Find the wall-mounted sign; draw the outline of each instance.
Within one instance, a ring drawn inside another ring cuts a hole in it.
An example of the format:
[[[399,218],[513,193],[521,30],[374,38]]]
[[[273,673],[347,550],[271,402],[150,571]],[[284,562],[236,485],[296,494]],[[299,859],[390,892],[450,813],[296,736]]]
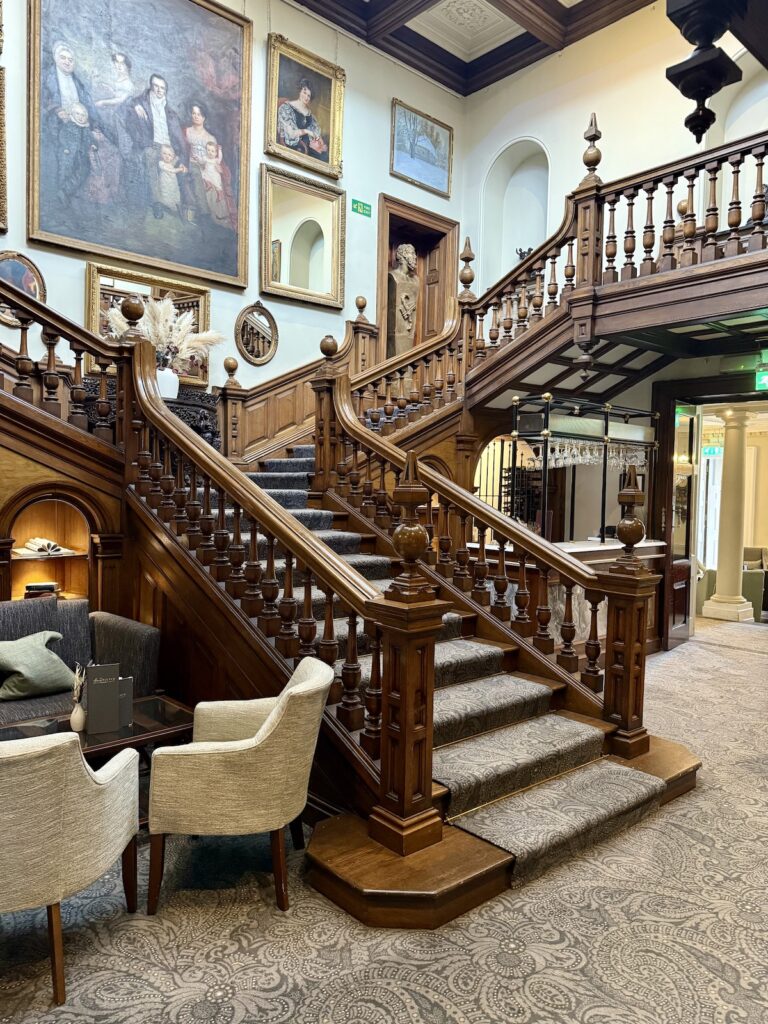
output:
[[[370,204],[357,199],[352,199],[351,204],[352,212],[359,214],[366,217],[370,218],[372,214],[372,209]]]
[[[768,368],[764,367],[761,367],[756,370],[755,385],[756,390],[761,391],[768,391]]]
[[[704,445],[702,448],[702,455],[705,457],[723,457],[723,446],[717,445]]]

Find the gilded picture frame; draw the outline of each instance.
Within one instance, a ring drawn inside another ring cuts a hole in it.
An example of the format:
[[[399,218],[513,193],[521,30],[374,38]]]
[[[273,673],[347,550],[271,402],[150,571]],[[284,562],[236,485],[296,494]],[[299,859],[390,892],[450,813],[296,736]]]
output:
[[[453,127],[393,97],[392,104],[390,149],[390,174],[444,198],[450,198],[452,179],[453,147]]]
[[[153,0],[151,18],[140,0],[29,0],[28,49],[28,237],[36,242],[140,264],[144,267],[242,287],[247,286],[252,21],[212,0]],[[173,31],[157,31],[163,25],[173,25]]]
[[[267,88],[265,128],[265,152],[323,175],[337,179],[342,175],[343,108],[346,73],[342,68],[292,43],[283,35],[271,33],[268,38]]]
[[[85,328],[102,338],[110,333],[106,316],[108,308],[112,305],[119,305],[122,299],[132,294],[158,299],[170,295],[181,312],[191,309],[195,311],[196,331],[207,331],[210,327],[210,290],[184,280],[144,274],[123,266],[93,262],[87,262],[86,267],[85,304]],[[209,366],[207,360],[195,360],[193,365],[177,359],[171,366],[178,374],[181,383],[194,387],[207,388],[209,381]],[[91,357],[86,353],[85,370],[87,374],[98,373],[98,368]]]
[[[7,178],[7,155],[5,109],[5,68],[0,66],[0,233],[8,233],[8,201]],[[1,0],[0,1],[0,19],[2,14]]]
[[[45,280],[39,268],[29,257],[22,253],[10,250],[0,252],[0,278],[14,285],[28,295],[44,303],[47,295]],[[0,323],[12,327],[20,327],[20,323],[10,312],[9,307],[0,305]]]
[[[260,292],[315,305],[344,308],[345,260],[346,192],[326,182],[321,182],[266,164],[261,165],[260,244]],[[271,241],[276,234],[282,239],[281,277],[274,279]]]
[[[235,322],[234,335],[238,352],[248,363],[258,366],[267,364],[276,355],[279,338],[279,329],[274,316],[259,300],[242,309]]]

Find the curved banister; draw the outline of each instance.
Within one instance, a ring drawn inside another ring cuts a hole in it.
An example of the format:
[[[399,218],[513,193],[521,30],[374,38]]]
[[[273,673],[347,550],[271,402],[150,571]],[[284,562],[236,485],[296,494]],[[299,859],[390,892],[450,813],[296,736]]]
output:
[[[516,521],[510,519],[420,461],[418,471],[420,481],[435,493],[451,502],[455,507],[480,522],[492,531],[524,549],[542,562],[586,589],[597,586],[598,576],[591,568],[545,540]],[[347,374],[337,378],[334,391],[336,413],[343,429],[352,439],[400,469],[405,469],[407,455],[403,450],[360,424],[354,412],[350,396],[350,382]]]

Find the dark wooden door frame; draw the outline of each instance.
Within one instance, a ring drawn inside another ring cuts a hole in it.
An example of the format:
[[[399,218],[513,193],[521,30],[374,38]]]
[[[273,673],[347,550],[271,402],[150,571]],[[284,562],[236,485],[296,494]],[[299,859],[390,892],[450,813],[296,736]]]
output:
[[[738,374],[656,381],[652,387],[652,410],[659,415],[657,436],[659,441],[656,478],[650,512],[649,535],[663,540],[668,544],[659,610],[659,634],[665,641],[673,597],[671,581],[671,523],[665,521],[664,509],[670,507],[674,477],[672,461],[675,441],[675,407],[678,402],[695,405],[768,400],[768,392],[755,392],[755,375],[753,371]]]

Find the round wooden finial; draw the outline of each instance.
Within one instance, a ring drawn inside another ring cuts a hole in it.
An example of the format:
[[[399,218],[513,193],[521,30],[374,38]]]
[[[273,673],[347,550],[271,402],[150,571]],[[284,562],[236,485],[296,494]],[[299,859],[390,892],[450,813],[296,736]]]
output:
[[[458,301],[461,303],[470,303],[476,301],[476,295],[469,289],[475,278],[475,273],[469,264],[475,259],[475,255],[471,247],[469,236],[465,239],[464,247],[460,256],[460,259],[464,264],[459,274],[459,279],[463,287],[463,291],[459,294]]]
[[[688,211],[687,199],[681,199],[677,204],[677,211],[679,219],[683,219],[686,215]]]
[[[235,375],[238,368],[238,360],[232,356],[227,356],[223,361],[223,366],[228,376],[226,386],[231,387],[240,387],[240,383],[236,380]]]
[[[587,130],[584,134],[585,139],[589,144],[587,149],[583,155],[583,162],[587,170],[587,174],[581,184],[590,183],[598,183],[600,180],[595,170],[600,164],[602,157],[601,151],[595,144],[602,136],[597,124],[596,115],[593,111],[591,115],[589,124]]]
[[[328,359],[332,358],[337,354],[339,346],[335,338],[331,335],[327,335],[321,340],[320,347],[321,353]]]
[[[133,294],[122,300],[120,307],[121,313],[132,326],[144,317],[145,308],[142,300],[138,295]]]
[[[367,318],[364,313],[367,304],[367,300],[363,295],[358,295],[355,299],[355,304],[358,311],[357,321],[362,322],[367,322]]]

